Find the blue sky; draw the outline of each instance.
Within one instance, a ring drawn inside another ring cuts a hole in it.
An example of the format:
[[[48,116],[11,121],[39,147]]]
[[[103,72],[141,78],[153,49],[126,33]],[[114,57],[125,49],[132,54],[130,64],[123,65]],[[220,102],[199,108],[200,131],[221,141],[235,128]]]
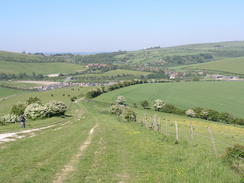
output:
[[[132,50],[155,46],[162,46],[162,47],[192,43],[224,41],[239,40],[244,40],[244,0],[201,0],[203,1],[194,0],[90,0],[0,0],[0,50],[37,52],[41,51],[46,52],[95,52],[125,50]]]

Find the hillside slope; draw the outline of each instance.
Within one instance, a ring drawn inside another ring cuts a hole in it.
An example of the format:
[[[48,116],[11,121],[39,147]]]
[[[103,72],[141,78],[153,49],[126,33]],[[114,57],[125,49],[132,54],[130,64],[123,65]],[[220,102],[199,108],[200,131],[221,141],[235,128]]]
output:
[[[199,70],[216,71],[221,72],[225,72],[239,74],[244,74],[244,57],[238,57],[236,58],[229,58],[221,59],[217,61],[206,63],[199,64],[195,64],[190,66],[183,67],[182,69]]]
[[[208,62],[218,59],[228,57],[239,57],[244,56],[244,41],[233,41],[231,42],[207,43],[186,45],[170,47],[163,48],[157,47],[133,51],[122,51],[107,53],[102,53],[90,55],[57,54],[50,56],[42,55],[24,54],[0,51],[0,61],[31,62],[69,62],[83,64],[93,63],[116,64],[139,65],[137,66],[168,67],[173,66],[194,64]]]
[[[173,83],[151,84],[146,84],[138,85],[127,87],[104,94],[98,97],[97,100],[104,102],[111,102],[115,100],[117,96],[125,96],[131,104],[136,103],[138,104],[144,100],[148,100],[148,102],[152,105],[156,99],[161,99],[167,103],[176,105],[180,108],[185,109],[196,107],[203,107],[217,110],[218,111],[231,113],[237,116],[244,117],[244,113],[243,109],[244,103],[244,97],[243,93],[244,89],[244,84],[241,80],[240,82],[185,82]]]

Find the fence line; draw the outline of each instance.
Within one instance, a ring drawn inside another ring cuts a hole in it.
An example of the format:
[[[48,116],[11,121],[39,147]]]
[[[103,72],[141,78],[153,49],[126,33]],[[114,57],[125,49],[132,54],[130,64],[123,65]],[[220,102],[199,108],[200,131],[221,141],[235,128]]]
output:
[[[193,126],[192,122],[183,124],[181,122],[179,125],[177,121],[173,121],[166,118],[161,118],[162,120],[155,115],[151,116],[149,115],[144,113],[144,118],[143,116],[142,120],[139,119],[141,125],[164,134],[166,136],[175,136],[176,142],[177,143],[179,143],[181,138],[183,137],[183,139],[187,137],[188,136],[187,134],[189,134],[189,138],[193,141],[197,140],[198,139],[194,137],[202,137],[211,141],[210,145],[212,146],[212,150],[217,158],[217,149],[216,145],[229,146],[233,146],[234,143],[238,143],[239,142],[228,143],[219,142],[219,139],[214,138],[213,133],[211,127],[197,127]],[[209,134],[207,137],[207,135],[203,135],[198,132],[198,130],[202,130]],[[180,128],[182,127],[184,128],[183,133],[179,134]],[[202,142],[200,143],[203,145],[209,145]],[[147,120],[151,118],[151,121]],[[173,131],[175,127],[175,132],[173,132]],[[187,133],[187,129],[189,129],[188,133]],[[162,123],[164,123],[163,127]]]

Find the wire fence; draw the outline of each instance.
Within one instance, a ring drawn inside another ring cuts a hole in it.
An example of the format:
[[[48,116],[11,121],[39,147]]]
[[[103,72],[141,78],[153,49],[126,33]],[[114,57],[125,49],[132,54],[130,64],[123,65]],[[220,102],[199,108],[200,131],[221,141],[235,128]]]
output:
[[[156,115],[144,113],[143,115],[140,115],[137,121],[144,127],[161,133],[168,137],[175,138],[175,143],[180,143],[185,141],[193,145],[197,145],[205,148],[209,148],[205,150],[211,150],[216,157],[217,157],[224,153],[224,152],[227,147],[231,147],[235,144],[244,144],[244,134],[241,133],[237,134],[232,134],[222,130],[217,130],[209,125],[203,127],[186,120],[181,121],[177,121],[170,119],[160,117]]]

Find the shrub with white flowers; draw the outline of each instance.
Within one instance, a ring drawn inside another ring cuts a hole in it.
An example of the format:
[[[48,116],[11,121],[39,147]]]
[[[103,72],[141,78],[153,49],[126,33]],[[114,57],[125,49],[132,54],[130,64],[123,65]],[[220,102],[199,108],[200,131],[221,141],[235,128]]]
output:
[[[25,110],[24,115],[29,118],[34,120],[39,118],[43,118],[46,117],[47,111],[47,107],[44,105],[36,103],[34,103],[29,105],[28,105]]]
[[[67,107],[63,102],[59,101],[52,101],[50,102],[45,105],[46,107],[46,116],[50,117],[52,116],[56,116],[65,115],[63,114],[67,111]]]
[[[116,104],[121,105],[126,105],[126,98],[123,96],[118,96],[116,100]]]
[[[156,111],[160,111],[165,105],[165,102],[161,101],[163,100],[158,99],[156,100],[155,101],[155,102],[153,106]]]
[[[185,111],[185,114],[190,117],[196,117],[196,113],[193,109],[189,109]]]
[[[13,114],[7,114],[3,116],[0,118],[0,123],[3,124],[10,123],[14,123],[18,122],[18,116]]]

